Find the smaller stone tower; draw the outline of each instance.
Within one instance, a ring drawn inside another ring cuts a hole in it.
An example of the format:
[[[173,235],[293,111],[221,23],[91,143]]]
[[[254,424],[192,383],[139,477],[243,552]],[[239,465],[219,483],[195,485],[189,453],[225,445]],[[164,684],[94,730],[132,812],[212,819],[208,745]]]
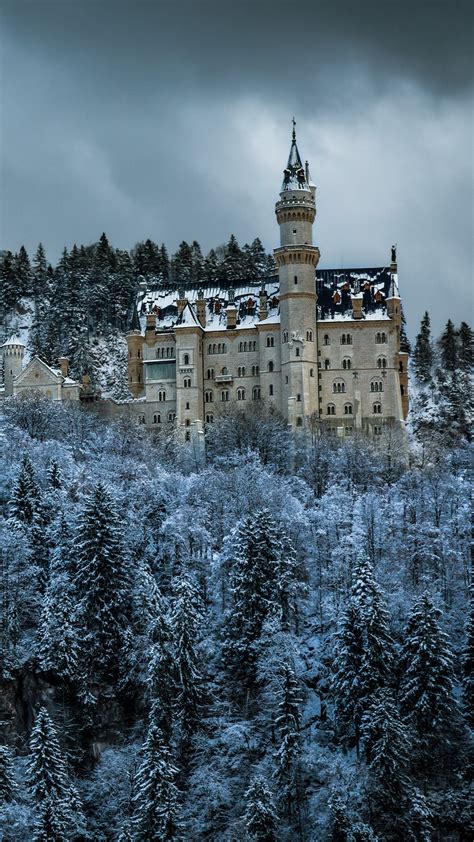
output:
[[[139,398],[144,394],[143,361],[143,351],[144,339],[141,333],[141,327],[136,305],[134,307],[129,329],[126,336],[128,348],[128,368],[129,380],[128,387],[134,398]]]
[[[2,345],[4,369],[4,384],[6,396],[12,396],[14,392],[14,379],[21,373],[23,366],[23,360],[26,348],[23,342],[18,337],[13,336]]]

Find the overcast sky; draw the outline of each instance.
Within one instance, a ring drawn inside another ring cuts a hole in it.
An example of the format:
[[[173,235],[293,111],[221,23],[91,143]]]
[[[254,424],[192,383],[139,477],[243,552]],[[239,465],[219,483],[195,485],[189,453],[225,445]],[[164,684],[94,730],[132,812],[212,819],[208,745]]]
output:
[[[129,248],[147,236],[175,250],[181,240],[199,240],[205,252],[234,233],[242,244],[259,235],[269,251],[279,243],[274,207],[290,145],[291,119],[295,115],[301,156],[309,159],[319,205],[314,237],[321,250],[321,267],[385,265],[392,242],[398,244],[399,276],[411,336],[417,329],[422,312],[428,308],[437,331],[450,315],[456,321],[472,319],[473,147],[473,4],[467,0],[232,0],[1,0],[1,102],[0,247],[17,250],[23,242],[31,252],[41,240],[53,262],[66,244],[95,242],[104,229],[115,246]]]

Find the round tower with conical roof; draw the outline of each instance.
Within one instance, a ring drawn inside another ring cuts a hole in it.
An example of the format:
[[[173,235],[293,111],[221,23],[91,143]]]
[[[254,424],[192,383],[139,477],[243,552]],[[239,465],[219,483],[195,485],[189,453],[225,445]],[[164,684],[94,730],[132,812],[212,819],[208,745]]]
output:
[[[280,289],[282,383],[283,411],[287,407],[289,424],[293,427],[303,427],[312,415],[318,412],[316,312],[317,301],[315,272],[320,256],[319,249],[312,243],[312,227],[316,215],[315,188],[310,179],[308,163],[303,167],[296,141],[295,122],[293,121],[292,143],[280,193],[275,210],[280,230],[280,247],[273,251],[278,269]]]
[[[12,336],[2,345],[4,372],[4,382],[5,396],[12,396],[14,392],[14,379],[21,373],[23,366],[23,360],[26,348],[23,342],[16,336]]]

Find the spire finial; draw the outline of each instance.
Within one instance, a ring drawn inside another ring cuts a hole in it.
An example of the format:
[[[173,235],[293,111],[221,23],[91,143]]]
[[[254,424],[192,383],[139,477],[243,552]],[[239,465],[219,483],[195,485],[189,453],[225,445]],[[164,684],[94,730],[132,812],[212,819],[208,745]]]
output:
[[[292,140],[295,141],[296,139],[296,130],[295,132],[296,126],[296,122],[294,117],[293,116],[292,123],[293,127],[292,134]]]

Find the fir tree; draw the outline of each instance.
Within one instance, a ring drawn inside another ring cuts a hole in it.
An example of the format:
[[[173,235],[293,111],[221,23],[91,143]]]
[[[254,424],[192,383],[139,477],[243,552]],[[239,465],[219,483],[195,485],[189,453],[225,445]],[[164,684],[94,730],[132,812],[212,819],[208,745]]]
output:
[[[245,273],[244,264],[244,256],[234,235],[231,236],[225,248],[225,254],[223,266],[223,276],[228,283],[232,284],[243,278]]]
[[[257,775],[252,781],[249,787],[245,793],[246,807],[245,816],[245,826],[250,839],[255,840],[255,842],[275,842],[278,838],[278,817],[271,793],[263,779]]]
[[[191,248],[192,266],[192,281],[195,283],[201,282],[203,277],[204,261],[200,245],[197,241],[193,241]]]
[[[79,671],[80,648],[77,629],[75,622],[76,614],[72,584],[62,563],[60,553],[56,552],[44,597],[38,632],[38,658],[41,669],[47,672],[51,672],[62,681],[72,682],[78,677]]]
[[[138,842],[151,842],[157,840],[180,840],[179,812],[178,805],[179,794],[174,782],[177,772],[173,763],[170,751],[165,742],[161,731],[157,723],[157,708],[153,705],[150,716],[150,723],[142,754],[142,760],[137,772],[134,784],[133,811],[131,826],[134,839]]]
[[[448,320],[444,331],[439,340],[439,345],[441,353],[441,362],[447,372],[453,373],[456,371],[458,359],[458,353],[456,332],[453,324],[451,320]]]
[[[33,286],[32,290],[34,298],[44,299],[47,295],[48,291],[48,266],[44,249],[42,244],[39,243],[35,256],[33,264]]]
[[[15,798],[16,787],[13,769],[13,759],[11,751],[8,746],[4,745],[0,747],[0,804],[4,804],[12,802]]]
[[[0,315],[2,322],[5,317],[7,311],[15,306],[20,298],[20,294],[18,288],[18,282],[15,271],[13,254],[8,250],[3,256],[0,269]]]
[[[267,510],[260,510],[242,520],[232,534],[229,544],[231,592],[233,605],[227,623],[228,633],[226,645],[227,655],[236,669],[250,684],[254,683],[257,652],[255,645],[260,636],[264,622],[269,616],[282,612],[283,620],[287,624],[294,611],[296,570],[295,554],[289,540]]]
[[[31,734],[30,745],[30,755],[28,765],[28,781],[30,790],[37,808],[37,821],[35,831],[35,840],[48,840],[48,842],[65,842],[69,839],[75,840],[84,836],[85,822],[79,797],[69,778],[66,761],[61,750],[56,729],[44,706],[39,711]]]
[[[32,295],[32,273],[31,266],[28,254],[23,244],[14,259],[15,273],[18,283],[18,287],[19,297],[28,296]]]
[[[442,630],[439,621],[441,613],[434,605],[429,595],[425,592],[414,604],[405,630],[400,661],[400,696],[401,710],[406,722],[412,727],[421,746],[426,749],[447,734],[454,721],[455,706],[453,696],[454,677],[453,672],[453,658],[446,635]]]
[[[12,498],[10,502],[10,508],[12,516],[18,521],[28,525],[32,524],[39,510],[39,491],[33,466],[27,454],[22,458],[21,468],[14,487]]]
[[[93,668],[106,674],[110,671],[115,672],[118,666],[117,660],[124,641],[124,633],[129,621],[130,587],[127,558],[124,549],[119,517],[111,495],[100,482],[86,501],[77,533],[77,561],[76,586],[83,632],[82,639],[84,650]]]
[[[302,701],[298,683],[293,668],[289,662],[284,662],[281,672],[281,685],[276,725],[280,734],[280,744],[276,756],[277,766],[275,774],[278,785],[286,806],[286,811],[290,822],[295,819],[294,808],[296,804],[296,817],[299,815],[300,792],[299,791],[300,721],[299,707]]]
[[[200,707],[203,695],[203,678],[198,647],[200,632],[202,621],[201,603],[197,589],[187,574],[183,574],[176,581],[174,585],[174,602],[170,618],[170,622],[174,643],[174,652],[177,687],[176,710],[180,721],[183,741],[186,744],[194,732],[200,717]]]
[[[352,600],[343,614],[336,637],[335,657],[333,663],[332,693],[335,705],[335,719],[338,734],[347,742],[353,741],[359,751],[360,731],[365,698],[361,685],[361,668],[364,642],[363,635],[363,626],[358,606]]]
[[[50,485],[52,489],[57,490],[61,489],[62,485],[61,470],[58,462],[54,459],[52,459],[48,467],[48,480]]]
[[[473,333],[467,322],[461,322],[457,337],[458,352],[458,361],[459,367],[462,372],[471,373],[474,362],[474,348]]]
[[[192,280],[193,272],[193,259],[192,250],[188,243],[184,241],[180,245],[177,252],[173,256],[171,266],[173,280],[176,286],[181,283],[186,284]]]
[[[415,373],[418,381],[423,384],[428,383],[431,379],[431,372],[433,361],[433,351],[431,342],[430,319],[428,312],[426,312],[421,322],[420,332],[417,336],[412,361]]]
[[[204,277],[209,284],[214,284],[222,276],[221,265],[217,257],[215,250],[211,249],[205,259],[203,269]]]
[[[470,587],[468,615],[466,626],[466,636],[462,662],[463,668],[463,676],[462,695],[465,712],[467,720],[470,726],[474,728],[474,583]]]

